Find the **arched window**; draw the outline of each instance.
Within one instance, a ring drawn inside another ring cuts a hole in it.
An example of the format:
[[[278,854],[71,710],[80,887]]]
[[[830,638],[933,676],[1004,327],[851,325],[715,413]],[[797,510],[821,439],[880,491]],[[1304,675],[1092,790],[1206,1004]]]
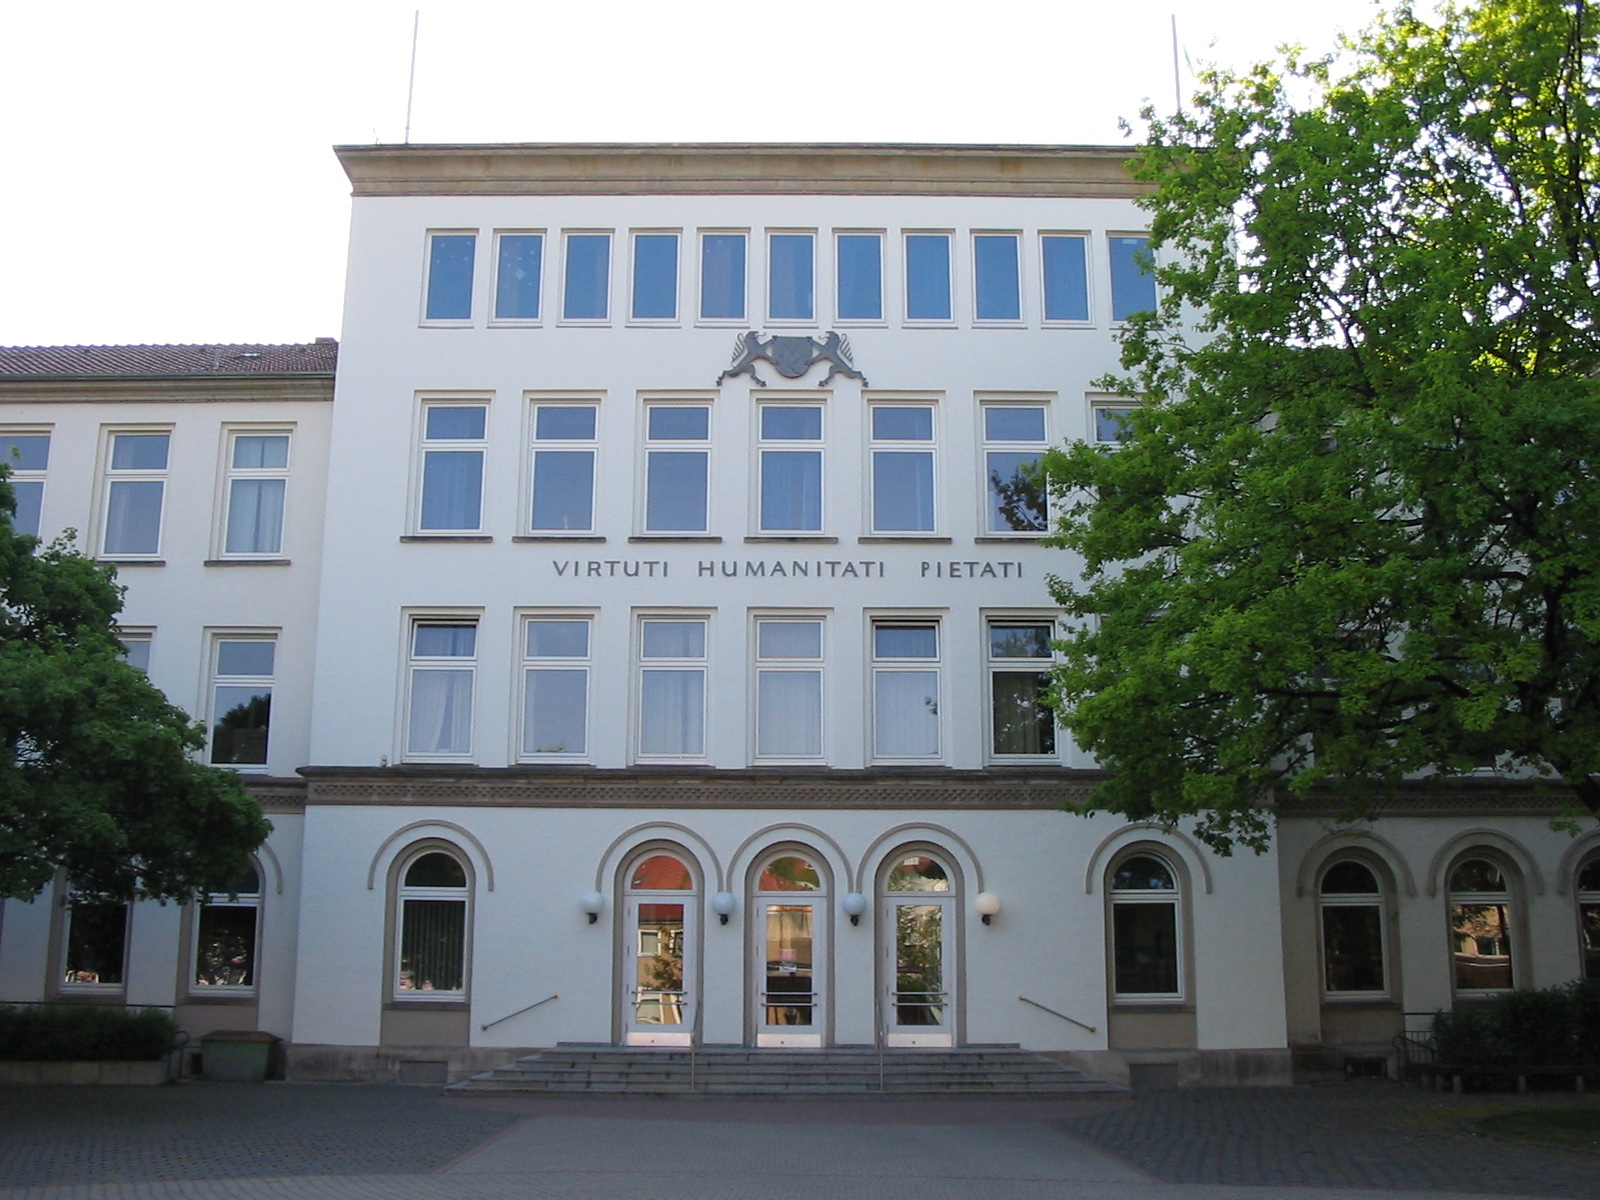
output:
[[[396,974],[394,989],[395,999],[455,1000],[465,998],[467,912],[470,893],[466,869],[459,859],[443,849],[431,848],[415,855],[402,866],[398,891]]]
[[[195,921],[195,937],[192,955],[193,967],[192,992],[208,994],[234,994],[255,991],[256,983],[258,929],[261,904],[260,873],[254,863],[225,890],[207,895],[201,901]]]
[[[1512,892],[1502,867],[1491,859],[1474,855],[1457,862],[1449,876],[1448,898],[1455,988],[1458,993],[1485,992],[1512,989],[1515,985],[1512,940]]]
[[[1580,943],[1583,978],[1600,979],[1600,855],[1589,859],[1579,870],[1576,889],[1580,927]]]
[[[887,877],[887,890],[891,892],[948,892],[952,889],[948,873],[938,860],[925,855],[913,854],[897,860],[890,868]]]
[[[1384,897],[1374,870],[1361,862],[1347,859],[1332,863],[1323,873],[1318,895],[1325,992],[1331,995],[1385,994],[1388,990],[1385,938]]]
[[[1109,888],[1111,915],[1113,997],[1121,1001],[1180,1000],[1183,994],[1179,936],[1179,908],[1181,893],[1177,874],[1167,861],[1152,853],[1137,853],[1120,860],[1111,870]]]

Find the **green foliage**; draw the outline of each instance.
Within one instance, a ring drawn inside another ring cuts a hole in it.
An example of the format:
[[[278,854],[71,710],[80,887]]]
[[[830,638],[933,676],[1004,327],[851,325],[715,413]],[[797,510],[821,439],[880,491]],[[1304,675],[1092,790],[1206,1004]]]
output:
[[[1189,114],[1150,121],[1134,173],[1148,183],[1161,306],[1129,323],[1122,346],[1127,378],[1104,383],[1144,400],[1121,447],[1072,446],[1047,462],[1063,516],[1056,538],[1077,560],[1054,584],[1058,600],[1084,624],[1067,638],[1053,699],[1074,736],[1113,773],[1090,805],[1161,822],[1196,815],[1200,835],[1217,849],[1265,846],[1270,828],[1262,800],[1279,786],[1322,797],[1348,817],[1404,778],[1456,775],[1489,761],[1562,781],[1591,813],[1600,799],[1600,401],[1600,9],[1572,0],[1485,0],[1426,21],[1403,7],[1332,57],[1209,75]]]
[[[0,1061],[147,1061],[160,1059],[173,1048],[177,1031],[173,1016],[162,1009],[113,1007],[97,1005],[0,1006]]]
[[[1500,994],[1486,1007],[1465,1007],[1435,1014],[1432,1027],[1438,1063],[1452,1065],[1507,1065],[1552,1066],[1593,1065],[1600,1063],[1600,980],[1584,980],[1545,989],[1520,989]]]
[[[33,897],[64,868],[79,897],[183,899],[225,887],[247,869],[247,856],[271,830],[256,801],[244,791],[236,774],[203,765],[192,757],[202,744],[201,731],[136,669],[122,661],[114,622],[123,600],[112,569],[75,552],[65,539],[44,547],[13,529],[14,497],[0,463],[0,896]]]

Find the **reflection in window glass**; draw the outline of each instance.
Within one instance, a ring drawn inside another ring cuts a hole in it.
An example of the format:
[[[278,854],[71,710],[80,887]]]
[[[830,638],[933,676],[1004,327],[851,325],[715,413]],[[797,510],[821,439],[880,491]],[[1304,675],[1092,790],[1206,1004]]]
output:
[[[1145,237],[1112,236],[1109,240],[1112,304],[1112,319],[1116,321],[1126,320],[1136,313],[1155,310],[1157,298],[1155,279],[1148,249],[1149,239]]]
[[[631,316],[636,320],[669,320],[677,318],[678,278],[678,234],[637,234],[634,239],[634,267]]]
[[[1450,915],[1455,987],[1458,992],[1508,990],[1515,986],[1510,915],[1511,896],[1503,874],[1496,864],[1484,858],[1471,858],[1459,864],[1451,873],[1449,884]]]
[[[82,902],[72,900],[67,907],[64,945],[62,990],[120,989],[124,982],[128,905],[122,903]]]
[[[1600,858],[1593,858],[1579,872],[1577,891],[1579,909],[1581,946],[1584,978],[1600,980]]]
[[[502,234],[498,242],[498,260],[496,276],[496,299],[494,316],[498,319],[537,319],[540,314],[543,236],[539,234]]]
[[[769,317],[775,320],[812,320],[814,316],[813,257],[813,236],[809,234],[772,234],[769,240]]]
[[[682,443],[709,442],[709,407],[659,405],[648,408],[645,462],[645,529],[649,532],[703,532],[707,529],[709,447],[691,448]]]
[[[1017,755],[1052,756],[1056,749],[1054,713],[1045,702],[1050,682],[1052,624],[1048,622],[993,622],[988,627],[989,638],[992,753],[996,756]]]
[[[581,619],[528,619],[525,630],[523,756],[566,755],[581,756],[586,753],[587,708],[589,667],[589,621]]]
[[[563,308],[562,317],[567,320],[605,320],[609,314],[609,266],[610,234],[572,234],[567,236]]]
[[[821,620],[775,619],[756,622],[757,687],[756,752],[757,758],[814,758],[822,755],[822,624]]]
[[[1328,993],[1370,992],[1380,993],[1386,990],[1383,929],[1383,908],[1379,886],[1371,870],[1359,862],[1347,860],[1330,865],[1323,877],[1319,893],[1325,989]]]
[[[1042,239],[1044,298],[1044,316],[1046,321],[1087,321],[1089,317],[1086,260],[1086,239],[1080,236],[1047,236]]]
[[[952,315],[950,291],[950,236],[943,234],[912,234],[905,238],[906,264],[906,315],[908,320],[950,320]]]
[[[1021,318],[1018,249],[1019,238],[1015,235],[982,234],[974,237],[974,264],[976,291],[976,316],[978,320],[1015,321]]]
[[[1118,997],[1136,999],[1177,997],[1181,994],[1178,951],[1178,892],[1175,874],[1169,865],[1153,855],[1136,855],[1120,863],[1112,874],[1110,892],[1112,912],[1113,963],[1113,991]]]
[[[476,237],[472,234],[435,234],[430,237],[430,254],[425,317],[429,320],[467,320],[471,318],[472,293]]]
[[[871,411],[872,530],[880,533],[931,532],[935,527],[933,429],[933,406],[877,405]]]
[[[745,261],[746,239],[745,234],[704,234],[701,243],[701,292],[700,315],[704,319],[743,319],[745,314]]]
[[[839,320],[881,320],[883,316],[882,289],[882,236],[877,234],[841,234],[837,239],[837,305]]]
[[[11,473],[9,479],[16,505],[12,520],[14,531],[29,536],[39,536],[44,479],[48,465],[50,438],[48,433],[0,433],[0,461],[9,466]]]

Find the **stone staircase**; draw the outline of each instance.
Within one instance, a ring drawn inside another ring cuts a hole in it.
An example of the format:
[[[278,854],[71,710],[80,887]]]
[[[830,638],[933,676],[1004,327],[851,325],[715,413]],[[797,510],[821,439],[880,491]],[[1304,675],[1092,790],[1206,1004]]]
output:
[[[446,1093],[620,1094],[645,1095],[694,1093],[712,1095],[982,1095],[1035,1097],[1120,1092],[1121,1088],[1049,1058],[1010,1046],[977,1046],[958,1049],[887,1049],[881,1052],[871,1047],[800,1049],[622,1047],[566,1043],[449,1086]]]

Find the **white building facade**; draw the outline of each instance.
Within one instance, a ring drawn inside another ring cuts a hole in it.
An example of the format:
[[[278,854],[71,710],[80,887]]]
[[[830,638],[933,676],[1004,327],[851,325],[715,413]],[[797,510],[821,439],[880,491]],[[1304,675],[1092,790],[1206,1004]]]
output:
[[[1550,832],[1546,799],[1490,779],[1431,794],[1358,831],[1334,832],[1286,808],[1273,851],[1220,859],[1180,831],[1062,813],[1099,775],[1038,704],[1057,621],[1047,578],[1075,570],[1071,555],[1040,544],[1050,516],[1026,468],[1051,443],[1117,440],[1129,401],[1095,386],[1117,368],[1116,325],[1151,300],[1137,190],[1113,148],[654,146],[343,147],[355,195],[345,326],[333,394],[205,395],[189,380],[142,383],[138,397],[44,394],[20,372],[1,384],[0,437],[51,436],[38,519],[46,533],[74,523],[129,581],[128,634],[149,633],[151,677],[203,719],[270,806],[276,831],[261,854],[251,981],[203,985],[205,906],[131,912],[122,984],[72,984],[70,905],[7,902],[0,927],[0,1000],[95,998],[176,1005],[188,1028],[259,1027],[285,1038],[290,1078],[452,1078],[555,1042],[777,1046],[1022,1044],[1134,1081],[1273,1082],[1386,1057],[1407,1013],[1592,970],[1600,887],[1596,840]],[[159,548],[105,541],[151,502],[119,483],[167,485]],[[144,464],[124,434],[171,431],[167,466]],[[283,546],[270,552],[230,504],[268,525],[279,492]],[[268,690],[270,731],[248,709]]]

